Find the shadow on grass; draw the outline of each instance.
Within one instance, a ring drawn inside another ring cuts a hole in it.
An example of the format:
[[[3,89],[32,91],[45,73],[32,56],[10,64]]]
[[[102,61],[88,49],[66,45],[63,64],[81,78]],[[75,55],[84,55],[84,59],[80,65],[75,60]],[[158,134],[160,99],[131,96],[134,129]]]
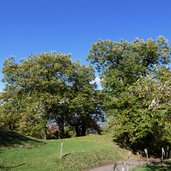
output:
[[[4,147],[19,146],[23,146],[21,145],[25,146],[27,143],[28,148],[30,145],[30,147],[40,145],[40,144],[44,144],[44,142],[34,139],[27,137],[15,132],[11,131],[0,131],[0,147]]]
[[[68,153],[64,155],[61,157],[65,158],[73,153]]]
[[[0,170],[7,170],[5,171],[10,170],[13,168],[15,168],[26,164],[24,163],[22,163],[17,165],[11,166],[4,166],[0,165]]]
[[[171,171],[171,165],[162,165],[158,163],[150,163],[152,164],[148,164],[144,166],[141,166],[131,169],[131,171],[141,171],[142,170],[143,171],[147,170],[148,171]]]

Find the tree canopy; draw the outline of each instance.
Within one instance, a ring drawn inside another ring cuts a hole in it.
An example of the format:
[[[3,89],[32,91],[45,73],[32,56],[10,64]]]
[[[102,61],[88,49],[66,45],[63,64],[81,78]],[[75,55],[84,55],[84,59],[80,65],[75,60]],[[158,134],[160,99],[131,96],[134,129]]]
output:
[[[74,129],[77,136],[85,135],[87,128],[99,129],[97,121],[102,120],[105,113],[107,124],[107,128],[122,145],[128,145],[134,149],[150,147],[161,145],[171,145],[171,72],[170,68],[171,60],[171,50],[167,40],[161,36],[155,40],[149,39],[145,41],[137,38],[131,42],[123,40],[116,42],[108,40],[101,40],[93,44],[89,54],[88,59],[94,66],[99,73],[103,90],[96,90],[97,86],[94,81],[95,75],[93,67],[82,65],[78,62],[74,62],[70,59],[70,55],[55,52],[49,53],[43,53],[39,55],[32,55],[18,63],[12,58],[6,58],[3,70],[4,75],[5,89],[0,95],[0,106],[1,118],[0,128],[4,128],[7,125],[9,129],[16,130],[27,135],[39,137],[43,137],[44,133],[44,126],[49,118],[55,118],[60,126],[61,132],[64,137],[66,126],[71,130]]]
[[[4,64],[3,72],[4,74],[4,81],[6,85],[4,92],[1,94],[3,114],[4,120],[11,129],[17,130],[25,134],[40,137],[44,136],[44,126],[48,118],[54,117],[60,126],[62,135],[64,135],[64,126],[70,126],[75,129],[77,136],[85,134],[87,128],[98,127],[96,121],[102,117],[98,93],[95,90],[96,84],[91,82],[95,77],[93,68],[81,65],[77,62],[72,62],[69,55],[53,52],[55,53],[43,53],[37,56],[32,54],[29,58],[20,61],[20,63],[16,63],[13,58],[7,58]]]
[[[129,144],[133,147],[141,144],[143,148],[149,146],[153,143],[171,143],[171,133],[170,129],[171,121],[171,116],[170,112],[171,108],[171,96],[170,92],[171,88],[171,72],[169,68],[170,60],[170,48],[167,40],[161,36],[155,40],[149,39],[146,41],[139,39],[129,42],[122,40],[118,42],[113,42],[108,40],[104,41],[99,41],[93,44],[88,57],[92,64],[94,64],[101,77],[104,96],[105,94],[104,102],[104,106],[108,122],[108,128],[117,138],[121,140],[122,144]]]

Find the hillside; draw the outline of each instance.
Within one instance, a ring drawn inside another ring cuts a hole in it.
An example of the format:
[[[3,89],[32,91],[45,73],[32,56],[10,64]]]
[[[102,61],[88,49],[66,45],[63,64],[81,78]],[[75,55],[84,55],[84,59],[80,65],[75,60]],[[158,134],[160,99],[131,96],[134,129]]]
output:
[[[110,161],[123,159],[127,152],[119,148],[113,141],[111,137],[107,136],[91,135],[84,137],[56,140],[48,140],[42,141],[35,139],[25,137],[16,133],[13,134],[8,132],[8,136],[1,133],[0,136],[1,143],[0,154],[0,170],[11,170],[17,171],[21,170],[44,171],[48,170],[55,171],[71,171],[82,170],[101,164],[110,162]],[[59,156],[60,154],[60,148],[62,142],[63,144],[63,156],[60,160]],[[4,144],[5,140],[9,140],[11,142]]]

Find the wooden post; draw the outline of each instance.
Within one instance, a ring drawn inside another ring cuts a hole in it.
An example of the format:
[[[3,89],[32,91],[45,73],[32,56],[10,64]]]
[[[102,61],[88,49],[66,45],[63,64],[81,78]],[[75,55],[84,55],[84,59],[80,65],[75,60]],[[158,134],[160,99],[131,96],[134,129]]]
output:
[[[162,146],[161,153],[161,161],[162,163],[165,155],[165,151],[163,147]]]
[[[60,150],[60,154],[59,158],[62,158],[63,152],[63,143],[61,143]]]
[[[117,162],[114,162],[114,164],[113,171],[115,171],[115,170],[117,167]]]
[[[144,151],[146,155],[147,162],[149,162],[148,151],[147,149],[144,149]]]

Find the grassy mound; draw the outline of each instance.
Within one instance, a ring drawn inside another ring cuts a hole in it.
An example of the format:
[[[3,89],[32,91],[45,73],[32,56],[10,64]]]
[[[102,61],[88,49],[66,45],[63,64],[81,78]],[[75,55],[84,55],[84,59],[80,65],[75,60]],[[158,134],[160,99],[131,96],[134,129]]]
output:
[[[53,171],[78,171],[82,170],[101,164],[106,163],[110,161],[123,159],[127,152],[128,151],[124,151],[114,144],[111,137],[107,136],[91,135],[90,136],[74,138],[59,140],[46,140],[44,145],[36,146],[32,148],[25,148],[25,146],[22,148],[18,148],[16,147],[12,148],[0,147],[0,169],[9,170],[19,171],[21,170],[44,171],[48,170]],[[60,154],[60,148],[62,142],[63,144],[63,154],[62,158],[59,158]],[[33,139],[33,142],[38,140]]]

